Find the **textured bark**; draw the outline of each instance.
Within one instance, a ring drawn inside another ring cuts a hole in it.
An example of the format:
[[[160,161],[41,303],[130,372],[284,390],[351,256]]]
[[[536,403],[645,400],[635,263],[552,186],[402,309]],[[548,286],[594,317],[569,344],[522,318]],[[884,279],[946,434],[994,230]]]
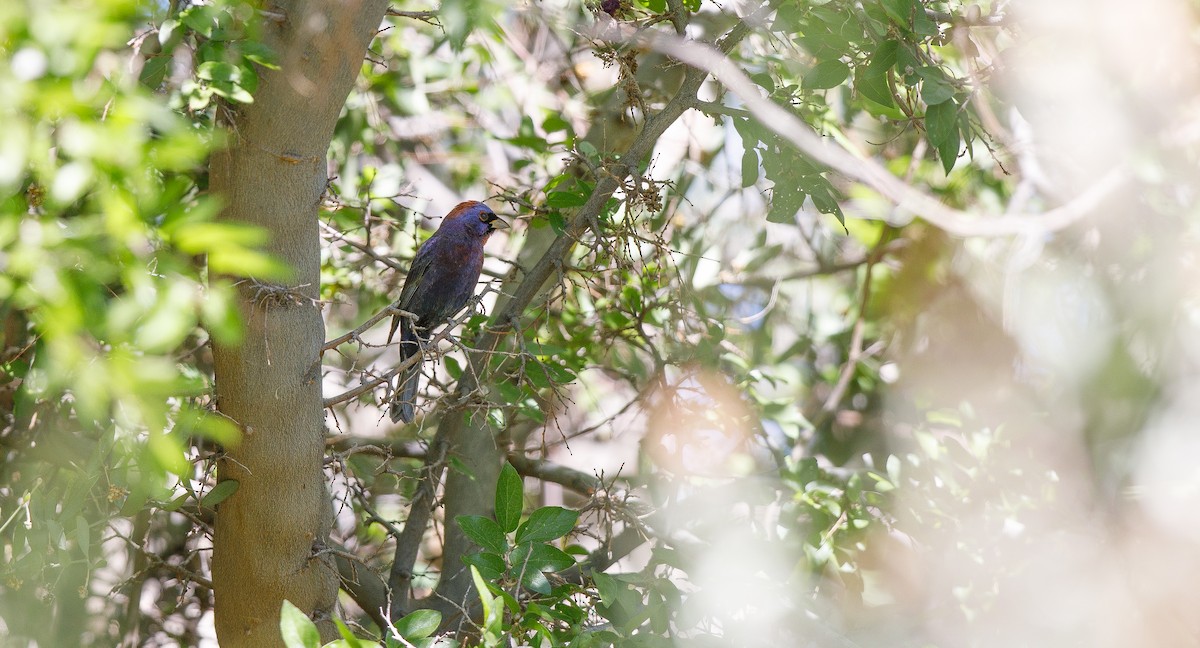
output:
[[[339,112],[360,70],[367,47],[383,19],[386,1],[279,0],[271,5],[263,39],[279,54],[281,70],[263,72],[254,103],[237,109],[231,118],[231,146],[211,159],[211,189],[226,201],[222,219],[259,225],[271,234],[267,250],[293,270],[290,278],[281,283],[241,282],[238,299],[247,327],[241,346],[213,348],[218,409],[241,427],[244,436],[219,464],[219,478],[239,480],[239,489],[218,507],[212,566],[217,634],[222,646],[282,646],[277,623],[284,598],[315,618],[327,639],[337,636],[330,621],[336,604],[338,581],[332,558],[322,550],[332,521],[332,507],[323,477],[324,423],[319,365],[325,331],[318,306],[320,257],[317,208],[327,182],[326,154]]]

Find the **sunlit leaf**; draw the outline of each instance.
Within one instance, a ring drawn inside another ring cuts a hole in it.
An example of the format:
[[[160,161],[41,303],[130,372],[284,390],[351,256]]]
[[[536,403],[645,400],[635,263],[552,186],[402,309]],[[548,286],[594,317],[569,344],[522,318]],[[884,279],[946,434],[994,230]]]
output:
[[[319,632],[311,619],[289,601],[284,599],[280,614],[280,633],[285,644],[289,648],[319,648],[321,644]]]

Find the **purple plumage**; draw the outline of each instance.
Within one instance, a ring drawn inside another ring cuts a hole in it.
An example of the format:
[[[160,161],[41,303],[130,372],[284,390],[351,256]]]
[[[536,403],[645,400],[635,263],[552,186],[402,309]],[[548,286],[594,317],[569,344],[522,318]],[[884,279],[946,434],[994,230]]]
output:
[[[459,203],[445,218],[438,229],[417,251],[395,307],[416,314],[415,328],[410,318],[397,315],[393,319],[388,338],[389,344],[399,328],[401,361],[420,353],[421,344],[428,340],[431,330],[451,318],[464,307],[475,291],[484,260],[484,246],[493,231],[509,226],[497,217],[489,207],[477,201]],[[419,359],[416,364],[399,375],[389,408],[389,416],[393,422],[410,422],[414,416],[414,406],[422,364]]]

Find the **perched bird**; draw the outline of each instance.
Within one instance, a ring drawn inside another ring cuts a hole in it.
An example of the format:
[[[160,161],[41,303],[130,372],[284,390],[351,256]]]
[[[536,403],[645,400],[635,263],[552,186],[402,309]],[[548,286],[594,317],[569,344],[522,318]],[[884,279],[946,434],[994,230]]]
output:
[[[483,264],[485,243],[496,229],[509,227],[487,206],[475,200],[461,203],[451,210],[434,234],[421,245],[415,256],[395,308],[415,314],[415,319],[398,314],[394,316],[388,338],[390,344],[398,328],[400,332],[400,354],[402,362],[415,354],[420,357],[422,343],[428,341],[431,329],[447,321],[463,308],[474,293]],[[399,375],[389,408],[389,416],[393,422],[410,422],[414,416],[414,405],[422,363],[419,359],[414,365]]]

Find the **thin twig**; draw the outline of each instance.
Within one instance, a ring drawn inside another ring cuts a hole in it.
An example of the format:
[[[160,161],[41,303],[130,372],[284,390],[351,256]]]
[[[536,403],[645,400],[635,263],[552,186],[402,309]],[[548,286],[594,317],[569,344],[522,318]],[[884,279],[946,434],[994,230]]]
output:
[[[865,333],[866,313],[870,297],[875,260],[871,258],[865,266],[865,272],[858,309],[845,364],[840,373],[837,383],[823,404],[820,414],[812,423],[818,428],[826,422],[838,408],[861,359]],[[890,229],[885,229],[883,237],[890,236]],[[884,247],[882,239],[876,248]]]
[[[436,11],[429,10],[423,11],[403,11],[389,8],[386,15],[391,16],[414,19],[433,25],[438,25],[438,15]]]
[[[328,232],[330,236],[347,244],[365,254],[377,262],[386,265],[394,270],[402,272],[406,270],[405,266],[385,256],[380,255],[364,243],[355,240],[347,236],[336,228],[324,221],[320,221],[320,226]]]
[[[450,338],[452,329],[461,324],[475,313],[469,309],[448,324],[425,345],[421,353],[416,353],[402,361],[390,370],[358,386],[323,401],[323,406],[327,408],[352,399],[377,387],[391,380],[396,374],[414,366],[424,358],[436,358],[446,353],[436,348],[437,344]]]
[[[416,317],[416,315],[407,311],[401,310],[393,305],[389,305],[374,315],[361,325],[339,337],[329,341],[323,346],[322,351],[328,351],[352,340],[358,340],[360,335],[388,316],[391,315],[399,315],[403,317]]]
[[[508,462],[523,476],[531,477],[544,481],[558,484],[581,495],[590,496],[605,486],[598,477],[543,459],[530,457],[520,452],[510,452],[507,456]]]

